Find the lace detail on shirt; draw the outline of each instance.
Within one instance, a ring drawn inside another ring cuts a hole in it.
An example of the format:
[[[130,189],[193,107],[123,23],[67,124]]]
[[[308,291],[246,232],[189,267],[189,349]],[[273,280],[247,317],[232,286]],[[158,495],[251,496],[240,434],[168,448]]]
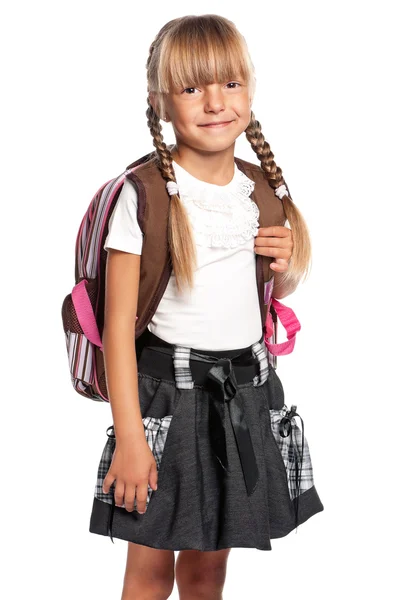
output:
[[[227,186],[218,186],[197,180],[187,181],[180,181],[180,197],[186,207],[195,236],[196,243],[202,246],[232,248],[242,244],[257,235],[259,226],[259,210],[257,205],[250,197],[255,185],[254,181],[248,178],[241,170],[236,167],[234,178]]]

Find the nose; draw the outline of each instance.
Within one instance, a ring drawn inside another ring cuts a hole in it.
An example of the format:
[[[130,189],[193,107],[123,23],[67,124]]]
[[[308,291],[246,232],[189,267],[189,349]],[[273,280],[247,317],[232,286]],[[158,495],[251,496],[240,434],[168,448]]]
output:
[[[206,112],[213,112],[217,113],[225,109],[224,98],[222,91],[218,85],[210,86],[206,89],[205,97],[205,107]]]

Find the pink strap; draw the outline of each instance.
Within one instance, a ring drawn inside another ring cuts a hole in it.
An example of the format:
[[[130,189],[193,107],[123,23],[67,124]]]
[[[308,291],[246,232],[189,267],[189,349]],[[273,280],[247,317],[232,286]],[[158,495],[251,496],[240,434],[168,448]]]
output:
[[[293,310],[272,297],[270,301],[287,333],[287,341],[277,344],[273,344],[267,341],[273,334],[273,322],[271,313],[268,311],[264,341],[270,353],[276,356],[289,354],[293,351],[295,343],[296,333],[302,328]]]
[[[76,285],[74,287],[71,294],[73,303],[79,323],[87,339],[92,343],[99,347],[101,351],[103,351],[103,347],[93,309],[88,295],[86,286],[87,280],[83,279]],[[136,315],[136,320],[139,318]]]
[[[102,350],[102,343],[93,310],[87,291],[86,286],[87,280],[83,279],[72,289],[72,299],[73,303],[79,323],[87,339]]]

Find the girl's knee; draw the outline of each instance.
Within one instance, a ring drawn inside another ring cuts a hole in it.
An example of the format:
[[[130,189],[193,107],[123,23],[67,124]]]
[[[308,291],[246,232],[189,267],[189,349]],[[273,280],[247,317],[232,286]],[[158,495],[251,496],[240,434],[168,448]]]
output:
[[[177,577],[179,582],[188,584],[191,586],[199,586],[203,587],[208,586],[215,587],[224,585],[226,576],[226,565],[223,563],[217,563],[212,565],[207,565],[204,570],[192,566],[178,572]]]
[[[195,592],[198,597],[205,596],[206,592],[213,593],[217,591],[222,591],[226,579],[227,561],[229,553],[229,549],[225,551],[213,552],[194,552],[187,554],[191,551],[183,551],[185,555],[180,552],[176,567],[176,580],[180,589],[187,588]]]
[[[132,598],[164,600],[170,597],[174,586],[174,551],[159,550],[143,546],[137,544],[129,543],[122,600],[127,600],[131,597]]]

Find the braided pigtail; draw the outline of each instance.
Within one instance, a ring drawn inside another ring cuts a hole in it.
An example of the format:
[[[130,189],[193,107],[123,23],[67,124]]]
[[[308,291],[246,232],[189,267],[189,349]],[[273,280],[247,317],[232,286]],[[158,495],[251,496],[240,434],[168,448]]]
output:
[[[285,282],[293,280],[296,282],[300,281],[303,275],[307,276],[311,258],[311,243],[308,228],[302,215],[291,199],[289,191],[282,175],[282,170],[276,164],[269,144],[265,139],[262,132],[260,123],[255,118],[252,110],[250,123],[245,131],[247,139],[250,143],[252,148],[256,154],[267,177],[269,185],[274,189],[276,194],[280,197],[286,217],[291,227],[294,246],[291,259],[288,270],[283,273],[281,280]]]
[[[153,138],[153,143],[156,149],[158,160],[158,165],[164,179],[168,182],[167,186],[170,197],[170,205],[168,225],[168,239],[170,250],[172,263],[178,291],[181,291],[183,286],[187,284],[189,287],[193,288],[193,271],[197,264],[196,247],[194,243],[192,230],[186,209],[179,197],[177,184],[172,162],[172,157],[169,149],[164,142],[161,130],[161,126],[159,118],[152,106],[148,97],[148,107],[146,114],[150,131]],[[175,186],[170,188],[171,181]]]
[[[147,121],[153,140],[153,144],[156,149],[158,166],[163,177],[167,182],[166,186],[170,197],[170,206],[168,224],[168,242],[170,250],[172,266],[175,277],[177,289],[180,292],[185,284],[193,289],[193,272],[197,265],[196,247],[191,226],[187,212],[178,194],[178,188],[172,162],[173,160],[169,149],[164,142],[159,116],[152,105],[150,90],[157,87],[157,76],[163,38],[176,20],[164,25],[150,46],[149,54],[146,65],[148,73],[148,96],[147,100],[148,106],[146,113]],[[161,115],[164,111],[161,93],[156,96],[161,102],[156,107]]]

